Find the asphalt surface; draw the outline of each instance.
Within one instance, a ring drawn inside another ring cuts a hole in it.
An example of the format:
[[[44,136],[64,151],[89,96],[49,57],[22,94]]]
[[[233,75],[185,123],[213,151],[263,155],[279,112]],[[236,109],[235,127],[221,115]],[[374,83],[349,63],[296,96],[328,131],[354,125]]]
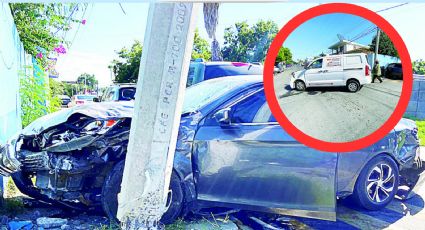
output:
[[[357,93],[350,93],[343,87],[333,87],[309,88],[303,92],[290,89],[289,83],[292,72],[301,68],[299,67],[295,67],[286,70],[282,73],[275,75],[274,85],[276,96],[284,113],[295,126],[306,134],[317,139],[330,142],[346,142],[356,140],[372,133],[384,124],[393,112],[398,102],[401,92],[402,84],[401,80],[384,79],[384,83],[375,83],[364,85]]]

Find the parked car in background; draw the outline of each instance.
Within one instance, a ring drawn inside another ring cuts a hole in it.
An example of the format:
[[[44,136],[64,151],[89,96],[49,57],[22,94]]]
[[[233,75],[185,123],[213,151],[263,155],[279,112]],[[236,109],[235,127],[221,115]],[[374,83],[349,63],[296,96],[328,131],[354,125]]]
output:
[[[127,101],[134,100],[135,98],[136,88],[136,84],[132,83],[116,83],[118,84],[111,85],[104,93],[101,99],[102,102],[117,101]]]
[[[411,197],[424,181],[423,165],[419,155],[418,129],[413,121],[404,119],[385,137],[377,143],[355,152],[341,153],[322,152],[305,146],[294,139],[281,128],[271,113],[265,98],[262,76],[235,76],[205,81],[187,89],[182,112],[170,185],[170,204],[161,221],[166,224],[191,211],[214,207],[259,211],[331,220],[336,219],[336,198],[351,197],[361,207],[372,210],[383,208],[397,195],[404,199]],[[11,175],[16,185],[22,193],[46,202],[82,209],[101,207],[111,219],[115,219],[129,135],[134,102],[129,101],[84,105],[50,114],[35,121],[25,128],[20,135],[10,139],[4,147],[0,147],[0,175]]]
[[[95,102],[99,100],[96,95],[74,95],[71,97],[71,101],[68,103],[68,107],[73,107],[79,105],[87,104]]]
[[[61,106],[64,107],[68,107],[69,102],[70,104],[71,98],[69,96],[65,95],[58,95],[59,96],[57,97],[61,99]]]
[[[291,79],[291,88],[302,91],[309,87],[320,87],[343,86],[347,88],[349,92],[356,92],[360,89],[362,85],[370,83],[371,79],[370,67],[368,63],[366,54],[362,53],[355,53],[353,54],[330,55],[318,58],[312,61],[304,70],[293,72]]]
[[[391,63],[387,65],[385,69],[384,74],[386,78],[403,79],[403,75],[402,64],[400,63]]]
[[[190,86],[206,80],[222,77],[228,76],[251,75],[259,75],[263,74],[263,66],[258,64],[238,62],[205,62],[201,59],[190,62],[190,64],[187,82],[187,86]]]

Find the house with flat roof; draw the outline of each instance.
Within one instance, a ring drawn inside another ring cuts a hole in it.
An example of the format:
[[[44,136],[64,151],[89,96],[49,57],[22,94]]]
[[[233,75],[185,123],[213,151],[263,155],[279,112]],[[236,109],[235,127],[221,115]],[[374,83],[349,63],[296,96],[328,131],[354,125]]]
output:
[[[369,46],[357,43],[347,40],[341,40],[336,43],[330,46],[329,49],[331,50],[331,54],[336,54],[355,53],[360,53],[358,52],[367,53],[371,53],[370,48]]]

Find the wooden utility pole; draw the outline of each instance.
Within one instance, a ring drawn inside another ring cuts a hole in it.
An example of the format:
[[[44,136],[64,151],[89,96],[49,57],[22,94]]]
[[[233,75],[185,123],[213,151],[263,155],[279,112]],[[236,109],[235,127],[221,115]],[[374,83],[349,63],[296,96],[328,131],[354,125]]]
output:
[[[137,86],[134,112],[130,132],[129,142],[120,194],[118,198],[119,203],[117,216],[123,224],[124,229],[158,229],[159,221],[165,211],[166,202],[171,175],[182,106],[193,44],[195,24],[195,15],[198,11],[199,3],[151,3],[150,5]]]
[[[378,55],[379,47],[380,33],[380,29],[381,28],[377,27],[377,32],[375,44],[375,48],[374,61],[373,65],[375,65]]]

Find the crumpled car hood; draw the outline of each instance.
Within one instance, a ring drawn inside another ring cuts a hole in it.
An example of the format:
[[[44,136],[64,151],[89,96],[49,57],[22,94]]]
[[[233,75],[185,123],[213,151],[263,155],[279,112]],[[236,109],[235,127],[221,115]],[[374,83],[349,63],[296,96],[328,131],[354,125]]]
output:
[[[85,105],[76,106],[71,108],[58,111],[54,113],[49,114],[39,118],[23,129],[21,133],[26,136],[35,135],[40,133],[49,128],[60,124],[66,122],[71,115],[76,114],[82,114],[92,118],[104,120],[116,118],[131,118],[133,114],[134,105],[134,101],[125,101],[121,102],[111,102],[93,103]]]
[[[406,129],[411,130],[415,128],[417,128],[417,127],[414,121],[409,119],[403,118],[402,118],[395,127],[394,130],[398,131],[401,130]]]

